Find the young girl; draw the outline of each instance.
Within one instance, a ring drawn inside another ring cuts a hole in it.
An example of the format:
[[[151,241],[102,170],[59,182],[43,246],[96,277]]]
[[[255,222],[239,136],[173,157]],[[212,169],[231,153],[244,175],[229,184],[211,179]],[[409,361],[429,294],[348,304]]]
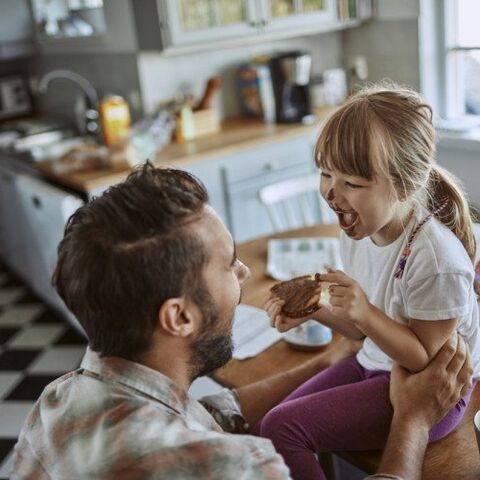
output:
[[[322,275],[322,279],[333,283],[329,289],[331,309],[324,307],[317,312],[315,319],[351,338],[365,338],[362,348],[357,354],[320,373],[295,391],[263,418],[256,428],[260,435],[270,438],[289,466],[294,480],[325,479],[314,453],[323,452],[378,449],[384,447],[393,413],[389,398],[389,379],[393,361],[412,371],[422,370],[455,331],[465,338],[470,349],[476,378],[480,373],[480,343],[478,307],[473,287],[475,243],[469,209],[465,198],[451,176],[434,162],[435,136],[430,107],[415,92],[395,86],[362,89],[329,119],[316,144],[316,160],[321,172],[320,192],[337,215],[341,229],[341,250],[345,272],[333,271]],[[456,406],[430,431],[430,441],[436,441],[451,432],[462,418],[471,394],[471,387]],[[282,332],[301,323],[280,315],[282,301],[273,297],[268,300],[265,307],[274,325]]]

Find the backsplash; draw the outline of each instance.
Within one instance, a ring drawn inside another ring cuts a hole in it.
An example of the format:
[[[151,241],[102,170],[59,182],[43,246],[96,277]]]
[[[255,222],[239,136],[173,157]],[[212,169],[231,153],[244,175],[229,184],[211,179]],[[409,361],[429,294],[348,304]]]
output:
[[[343,34],[343,49],[344,61],[347,66],[350,59],[358,55],[366,56],[369,74],[369,81],[377,81],[388,78],[398,83],[404,84],[418,90],[420,86],[419,70],[418,23],[418,18],[406,19],[379,20],[374,19],[356,28],[345,30]]]
[[[221,74],[223,85],[219,95],[214,100],[215,107],[223,118],[237,116],[240,112],[237,92],[235,86],[235,69],[241,63],[247,61],[256,55],[301,49],[309,51],[312,55],[312,62],[313,75],[318,74],[327,69],[341,66],[342,59],[341,44],[341,32],[332,32],[309,37],[294,38],[273,42],[263,42],[259,44],[205,52],[198,52],[187,55],[169,57],[159,53],[145,52],[140,52],[138,56],[138,65],[139,77],[142,93],[143,107],[146,112],[153,112],[158,103],[173,98],[182,84],[190,84],[196,98],[200,97],[209,77],[216,74]]]
[[[129,102],[133,119],[139,119],[142,115],[141,95],[137,69],[136,55],[132,53],[102,53],[96,54],[90,53],[76,55],[58,54],[38,56],[30,62],[30,72],[36,76],[37,80],[46,72],[56,69],[66,69],[71,70],[83,76],[90,81],[97,91],[100,97],[109,93],[113,93],[121,95]],[[77,85],[67,80],[61,79],[55,79],[50,83],[47,94],[38,96],[36,102],[39,110],[73,117],[73,110],[76,97],[81,91]]]

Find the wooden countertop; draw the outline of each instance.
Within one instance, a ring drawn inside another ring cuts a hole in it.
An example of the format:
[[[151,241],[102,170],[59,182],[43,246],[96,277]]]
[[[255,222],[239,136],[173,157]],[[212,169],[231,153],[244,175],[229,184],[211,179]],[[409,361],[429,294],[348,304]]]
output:
[[[182,143],[171,143],[157,153],[153,162],[157,166],[183,167],[204,161],[226,156],[248,149],[272,144],[304,135],[315,134],[326,119],[335,111],[336,107],[326,107],[315,111],[317,119],[314,124],[308,126],[300,124],[267,124],[262,121],[242,118],[226,120],[222,125],[222,129],[218,134]],[[54,161],[40,163],[38,167],[45,176],[54,182],[76,190],[85,193],[123,181],[131,170],[123,168],[105,168],[82,172],[63,174],[56,173],[54,169]]]

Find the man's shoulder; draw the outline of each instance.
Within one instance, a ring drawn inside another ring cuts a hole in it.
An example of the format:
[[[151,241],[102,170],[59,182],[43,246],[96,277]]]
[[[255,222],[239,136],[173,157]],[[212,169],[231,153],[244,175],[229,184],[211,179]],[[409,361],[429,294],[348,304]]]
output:
[[[21,437],[16,448],[15,470],[20,471],[30,469],[35,472],[45,471],[62,478],[74,478],[81,475],[94,477],[100,472],[107,472],[113,478],[120,478],[126,470],[145,478],[164,478],[193,479],[204,478],[204,472],[208,471],[211,479],[236,479],[239,471],[244,472],[246,479],[262,480],[268,478],[289,479],[287,468],[269,440],[246,435],[235,435],[222,432],[198,428],[188,424],[181,416],[169,416],[154,407],[140,406],[141,411],[131,412],[128,405],[119,403],[105,413],[105,417],[100,422],[91,418],[79,419],[77,426],[68,423],[64,425],[59,420],[46,437],[25,432]],[[90,424],[93,420],[95,427],[82,428],[82,424]],[[117,415],[122,418],[115,421]],[[55,442],[61,438],[61,444]]]

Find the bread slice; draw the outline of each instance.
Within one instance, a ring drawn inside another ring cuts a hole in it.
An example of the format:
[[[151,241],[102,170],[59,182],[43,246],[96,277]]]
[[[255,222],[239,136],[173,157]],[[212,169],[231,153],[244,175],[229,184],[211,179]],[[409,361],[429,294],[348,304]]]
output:
[[[285,301],[282,310],[283,314],[291,318],[300,318],[312,314],[320,308],[320,301],[322,293],[321,288],[321,283],[318,273],[314,275],[307,275],[294,278],[290,280],[278,283],[271,288],[271,293]]]

